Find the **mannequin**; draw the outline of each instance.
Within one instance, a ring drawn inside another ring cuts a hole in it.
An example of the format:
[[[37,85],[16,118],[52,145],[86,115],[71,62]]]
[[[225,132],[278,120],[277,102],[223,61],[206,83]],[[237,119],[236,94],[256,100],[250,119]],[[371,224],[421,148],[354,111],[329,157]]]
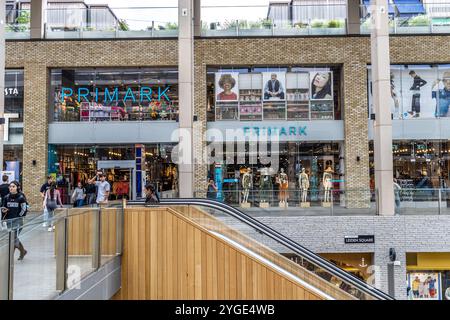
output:
[[[175,195],[178,195],[178,174],[176,166],[173,171],[172,189],[174,191]]]
[[[333,171],[330,166],[328,166],[323,175],[323,179],[324,193],[324,202],[331,202],[331,192],[332,184],[331,179],[332,181],[332,175]]]
[[[286,206],[287,204],[288,192],[287,194],[288,186],[288,177],[283,168],[281,168],[278,177],[277,181],[279,185],[279,194],[280,206]]]
[[[307,201],[307,197],[308,191],[310,185],[309,183],[309,179],[308,175],[305,171],[305,168],[302,168],[302,170],[299,176],[299,184],[301,192],[301,202],[305,202]]]
[[[242,178],[242,186],[244,191],[243,192],[243,198],[242,202],[243,204],[247,203],[248,199],[249,193],[250,188],[252,188],[253,181],[251,172],[252,172],[251,168],[248,168],[246,172],[244,174]]]
[[[260,170],[261,174],[260,181],[260,199],[261,203],[268,203],[269,199],[269,190],[272,190],[272,182],[271,180],[269,168],[265,167]]]

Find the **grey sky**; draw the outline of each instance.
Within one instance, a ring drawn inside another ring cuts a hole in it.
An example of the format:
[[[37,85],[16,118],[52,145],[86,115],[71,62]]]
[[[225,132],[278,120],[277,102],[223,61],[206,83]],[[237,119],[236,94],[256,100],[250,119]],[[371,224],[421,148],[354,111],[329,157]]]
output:
[[[131,27],[139,29],[151,25],[151,21],[155,21],[160,24],[167,22],[177,22],[177,12],[178,0],[84,0],[89,4],[108,4],[119,18],[127,20]],[[269,2],[286,2],[286,0],[229,0],[225,1],[213,0],[202,0],[202,20],[207,22],[228,21],[239,19],[252,20],[256,20],[266,17]],[[216,7],[218,6],[239,6],[239,8]],[[155,8],[160,6],[160,10]],[[249,6],[248,8],[240,6]]]

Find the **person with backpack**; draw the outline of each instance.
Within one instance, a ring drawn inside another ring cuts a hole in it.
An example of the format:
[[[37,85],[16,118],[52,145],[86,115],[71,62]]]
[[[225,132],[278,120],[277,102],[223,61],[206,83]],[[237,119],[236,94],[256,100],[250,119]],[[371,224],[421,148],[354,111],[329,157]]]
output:
[[[19,235],[22,229],[23,223],[23,218],[25,217],[28,210],[28,206],[27,201],[25,195],[21,191],[19,182],[13,180],[9,185],[9,193],[2,199],[1,214],[2,221],[4,221],[8,227],[15,232],[15,237],[14,248],[20,251],[19,261],[23,259],[27,252],[24,247],[19,238]]]
[[[48,230],[49,232],[54,231],[55,227],[52,220],[53,219],[54,211],[58,206],[58,205],[62,208],[63,208],[63,204],[62,203],[60,193],[55,182],[52,182],[49,189],[47,190],[44,198],[43,207],[47,209],[48,213],[49,226]]]

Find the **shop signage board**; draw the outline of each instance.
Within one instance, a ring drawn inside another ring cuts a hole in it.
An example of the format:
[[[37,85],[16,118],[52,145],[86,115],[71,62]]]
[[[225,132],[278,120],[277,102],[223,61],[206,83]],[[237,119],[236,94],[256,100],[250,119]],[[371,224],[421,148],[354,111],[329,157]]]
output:
[[[345,236],[344,240],[345,244],[371,244],[375,243],[375,236],[373,235],[360,235],[356,236]]]
[[[207,125],[207,137],[208,141],[242,141],[260,139],[277,139],[280,141],[344,141],[344,128],[342,120],[324,120],[322,121],[294,121],[287,123],[280,123],[280,121],[263,121],[257,122],[223,121],[209,122]]]

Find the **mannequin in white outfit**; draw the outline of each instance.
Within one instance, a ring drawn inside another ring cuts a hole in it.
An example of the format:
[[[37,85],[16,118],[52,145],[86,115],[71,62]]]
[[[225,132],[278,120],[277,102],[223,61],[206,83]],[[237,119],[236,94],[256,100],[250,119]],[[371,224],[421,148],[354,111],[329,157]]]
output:
[[[249,167],[246,172],[244,174],[242,180],[243,194],[243,198],[242,203],[247,203],[249,194],[249,189],[252,188],[252,179],[251,170]]]
[[[332,178],[332,174],[333,172],[330,166],[328,166],[323,175],[324,196],[324,202],[331,202],[331,198]]]
[[[302,168],[302,170],[299,176],[299,184],[301,192],[301,202],[306,202],[307,200],[307,195],[309,187],[309,179],[308,175],[305,171],[305,168]]]

